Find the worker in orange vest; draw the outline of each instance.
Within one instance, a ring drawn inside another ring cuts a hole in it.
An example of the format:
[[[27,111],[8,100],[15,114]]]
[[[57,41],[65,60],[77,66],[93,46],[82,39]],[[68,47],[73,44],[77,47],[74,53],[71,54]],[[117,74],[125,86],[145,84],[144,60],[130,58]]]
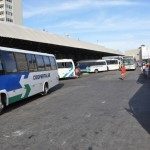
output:
[[[125,78],[126,73],[126,69],[124,65],[121,67],[121,75],[123,81]]]

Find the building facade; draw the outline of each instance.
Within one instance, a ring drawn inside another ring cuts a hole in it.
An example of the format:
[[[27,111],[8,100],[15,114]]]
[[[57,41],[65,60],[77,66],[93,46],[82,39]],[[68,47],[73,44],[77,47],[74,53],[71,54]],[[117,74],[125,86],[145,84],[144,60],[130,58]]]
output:
[[[140,59],[143,60],[147,60],[145,59],[150,60],[150,47],[145,45],[141,45],[141,47],[139,47],[140,51]]]
[[[125,51],[125,55],[128,56],[134,56],[137,62],[138,61],[140,60],[140,50],[139,49],[135,49],[133,50],[129,50]]]
[[[22,0],[0,0],[0,21],[4,21],[5,22],[17,24],[21,25],[23,24],[22,9]]]

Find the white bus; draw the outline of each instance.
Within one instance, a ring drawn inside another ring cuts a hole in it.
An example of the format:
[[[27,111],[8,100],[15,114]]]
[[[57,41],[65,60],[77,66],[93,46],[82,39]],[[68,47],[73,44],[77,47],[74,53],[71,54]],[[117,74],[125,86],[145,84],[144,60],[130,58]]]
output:
[[[0,112],[6,106],[13,103],[21,100],[36,94],[39,93],[43,93],[41,94],[46,95],[49,89],[53,87],[59,83],[57,66],[54,55],[44,53],[34,52],[23,50],[16,49],[12,48],[0,47]]]
[[[121,60],[115,59],[106,59],[107,64],[108,68],[108,70],[119,70],[121,66],[120,61]]]
[[[126,70],[135,70],[136,68],[136,64],[134,56],[123,56],[122,59],[122,64],[125,65]]]
[[[107,65],[106,60],[102,60],[98,59],[100,60],[82,60],[77,62],[78,67],[79,67],[81,72],[93,72],[98,73],[100,71],[107,71]]]
[[[75,72],[75,67],[74,63],[72,59],[59,59],[55,61],[57,62],[58,70],[59,78],[72,78],[76,77]]]

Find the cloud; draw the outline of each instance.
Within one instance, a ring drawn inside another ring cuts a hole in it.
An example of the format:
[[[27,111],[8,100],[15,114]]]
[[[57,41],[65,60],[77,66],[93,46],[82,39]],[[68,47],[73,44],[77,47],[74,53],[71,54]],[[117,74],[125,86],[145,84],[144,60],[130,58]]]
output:
[[[42,5],[41,7],[39,2],[39,6],[34,7],[31,7],[31,5],[24,4],[24,11],[23,15],[25,19],[34,17],[35,16],[49,14],[55,13],[55,14],[62,11],[65,12],[63,11],[80,10],[87,8],[102,7],[119,6],[131,6],[140,5],[140,6],[144,3],[131,1],[125,0],[115,0],[111,1],[107,0],[79,0],[73,1],[75,0],[71,0],[69,1],[64,1],[60,3],[52,4],[54,3],[47,3],[47,5]]]
[[[98,20],[97,18],[93,18],[89,20],[76,20],[64,21],[58,24],[49,25],[45,27],[48,30],[59,30],[57,29],[66,30],[64,29],[70,30],[71,33],[84,33],[88,32],[88,33],[92,32],[95,33],[93,32],[115,31],[119,32],[120,31],[127,31],[132,30],[132,32],[138,30],[149,30],[150,28],[150,20],[144,18],[140,20],[137,18],[127,18],[120,16],[118,16],[107,18],[103,20]]]
[[[126,0],[75,0],[77,1],[71,0],[57,0],[57,2],[46,0],[39,2],[34,5],[32,0],[32,4],[28,5],[24,0],[25,5],[24,6],[24,18],[26,21],[31,20],[29,24],[32,26],[36,25],[34,28],[43,29],[43,25],[46,31],[60,34],[69,33],[71,38],[80,38],[80,40],[96,43],[96,41],[100,41],[100,45],[104,45],[104,46],[116,49],[124,49],[122,50],[138,47],[142,44],[148,43],[150,32],[150,22],[149,11],[148,12],[149,7],[145,1],[141,1],[135,0],[136,1]],[[144,8],[141,6],[147,6]],[[37,20],[39,23],[37,24]]]

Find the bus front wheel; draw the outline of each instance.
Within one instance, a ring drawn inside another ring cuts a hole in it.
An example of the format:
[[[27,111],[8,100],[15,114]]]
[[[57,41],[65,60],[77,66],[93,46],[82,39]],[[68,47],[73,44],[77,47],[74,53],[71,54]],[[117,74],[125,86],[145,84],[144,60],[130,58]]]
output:
[[[0,99],[0,113],[1,115],[4,108],[6,105],[6,95],[2,93],[1,92]]]

